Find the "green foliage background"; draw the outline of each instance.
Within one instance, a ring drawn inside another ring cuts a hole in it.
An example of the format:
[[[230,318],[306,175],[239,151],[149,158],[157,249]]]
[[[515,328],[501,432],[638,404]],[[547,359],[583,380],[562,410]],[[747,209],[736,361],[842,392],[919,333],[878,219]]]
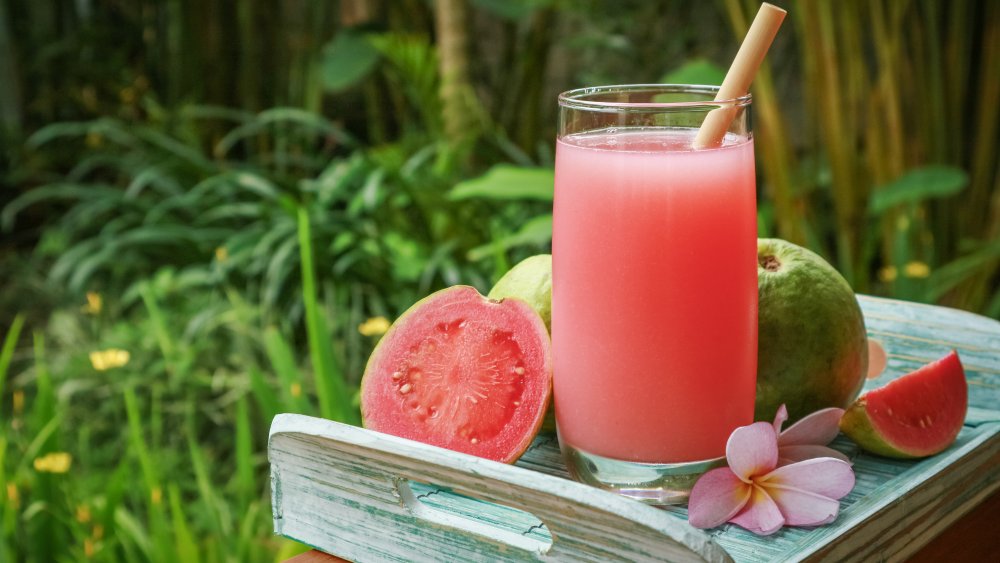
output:
[[[371,317],[394,318],[420,297],[442,286],[464,283],[486,290],[513,262],[547,249],[551,234],[552,165],[557,93],[576,86],[660,81],[718,83],[757,6],[749,1],[472,0],[447,4],[463,11],[446,26],[434,11],[444,4],[427,1],[191,0],[0,0],[0,331],[0,561],[274,561],[301,548],[271,536],[265,444],[269,421],[277,412],[299,412],[357,423],[357,384],[375,338],[357,329]],[[788,2],[789,18],[754,85],[760,233],[803,243],[826,257],[862,292],[960,307],[1000,318],[1000,188],[998,182],[1000,4],[984,0],[822,1]],[[109,350],[128,351],[127,364],[98,371],[89,354]],[[70,454],[67,471],[46,471],[53,454]],[[442,78],[442,64],[460,71]]]

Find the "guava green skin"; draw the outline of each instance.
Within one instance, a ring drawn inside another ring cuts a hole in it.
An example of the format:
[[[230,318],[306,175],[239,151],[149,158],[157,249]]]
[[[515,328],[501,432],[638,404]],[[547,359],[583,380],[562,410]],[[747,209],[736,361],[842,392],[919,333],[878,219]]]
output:
[[[519,298],[529,304],[539,315],[543,320],[547,329],[551,330],[552,259],[552,255],[548,254],[542,254],[527,258],[517,264],[501,277],[488,294],[489,299],[498,300],[509,297]]]
[[[758,239],[758,364],[755,420],[772,420],[780,404],[785,403],[791,423],[812,412],[829,407],[847,408],[859,394],[863,386],[868,362],[866,330],[860,306],[850,285],[830,264],[811,251],[780,239]]]
[[[861,397],[850,406],[842,417],[840,423],[840,428],[847,436],[861,447],[869,452],[887,457],[901,459],[916,459],[923,456],[914,455],[903,451],[891,445],[874,427],[867,413],[865,397]]]
[[[552,259],[552,255],[548,254],[541,254],[524,259],[502,276],[488,294],[489,299],[499,300],[507,298],[516,298],[526,302],[537,312],[544,322],[547,329],[551,332]],[[551,399],[540,431],[553,433],[556,429],[556,423],[553,403]]]

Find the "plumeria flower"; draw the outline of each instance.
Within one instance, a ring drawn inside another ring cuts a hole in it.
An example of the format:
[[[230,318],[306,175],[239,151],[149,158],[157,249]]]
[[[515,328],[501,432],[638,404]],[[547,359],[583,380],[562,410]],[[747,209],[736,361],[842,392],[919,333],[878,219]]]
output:
[[[730,436],[726,448],[727,467],[717,468],[706,473],[697,481],[690,495],[688,510],[689,524],[699,528],[711,528],[730,521],[758,535],[770,535],[784,526],[816,526],[832,522],[839,513],[839,500],[853,489],[855,478],[849,463],[833,457],[820,457],[779,465],[779,437],[774,424],[758,422],[747,426],[739,427]]]
[[[811,413],[782,432],[781,427],[788,418],[786,406],[782,403],[777,412],[773,424],[774,430],[778,435],[778,466],[819,457],[831,457],[850,463],[847,456],[827,446],[839,434],[839,422],[844,413],[842,408],[828,408]]]

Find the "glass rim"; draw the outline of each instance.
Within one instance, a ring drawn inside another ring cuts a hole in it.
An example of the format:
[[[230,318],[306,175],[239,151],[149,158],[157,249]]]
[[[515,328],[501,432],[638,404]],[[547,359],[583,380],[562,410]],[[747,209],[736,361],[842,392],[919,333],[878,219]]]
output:
[[[559,106],[574,109],[606,112],[613,111],[658,111],[684,109],[698,110],[699,109],[710,110],[725,106],[745,107],[751,104],[753,95],[749,92],[743,96],[722,100],[683,101],[679,102],[638,102],[604,101],[586,99],[587,97],[601,94],[652,91],[664,94],[717,94],[721,87],[713,85],[679,84],[618,84],[577,88],[560,93],[558,97]]]

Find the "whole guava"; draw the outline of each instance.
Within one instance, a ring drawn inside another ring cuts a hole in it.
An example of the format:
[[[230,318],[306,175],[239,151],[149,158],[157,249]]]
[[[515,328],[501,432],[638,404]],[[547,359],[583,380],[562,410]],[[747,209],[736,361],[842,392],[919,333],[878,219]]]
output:
[[[530,305],[542,318],[547,328],[551,329],[552,262],[552,256],[548,254],[540,254],[522,260],[501,277],[489,293],[488,297],[495,300],[511,297],[521,299]]]
[[[862,390],[868,365],[868,347],[863,315],[854,293],[847,281],[825,260],[811,251],[780,239],[758,239],[758,364],[755,420],[771,420],[782,403],[786,404],[791,422],[826,407],[847,408]]]

